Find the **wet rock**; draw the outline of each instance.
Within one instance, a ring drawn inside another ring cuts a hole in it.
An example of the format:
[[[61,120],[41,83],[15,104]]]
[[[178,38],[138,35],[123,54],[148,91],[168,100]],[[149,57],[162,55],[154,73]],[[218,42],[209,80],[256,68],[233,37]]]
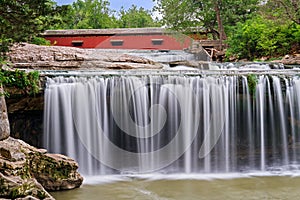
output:
[[[45,198],[53,198],[45,190],[51,191],[72,189],[79,187],[82,183],[83,179],[77,171],[79,165],[72,159],[62,155],[52,154],[48,154],[46,150],[33,147],[22,141],[9,137],[9,138],[0,142],[0,198],[11,198],[12,196],[15,198],[21,198],[25,197],[30,198],[30,196],[40,199],[41,195]]]
[[[8,118],[6,104],[5,99],[3,95],[4,92],[2,87],[0,84],[0,141],[5,139],[9,137],[10,133],[9,123]]]
[[[48,46],[41,46],[30,44],[22,43],[11,48],[11,51],[8,55],[9,60],[12,64],[14,68],[24,68],[44,70],[60,70],[65,69],[69,70],[76,69],[93,69],[91,70],[100,69],[159,69],[163,66],[148,59],[143,58],[131,55],[124,54],[111,52],[106,52],[100,51],[96,49],[83,49],[72,47]]]

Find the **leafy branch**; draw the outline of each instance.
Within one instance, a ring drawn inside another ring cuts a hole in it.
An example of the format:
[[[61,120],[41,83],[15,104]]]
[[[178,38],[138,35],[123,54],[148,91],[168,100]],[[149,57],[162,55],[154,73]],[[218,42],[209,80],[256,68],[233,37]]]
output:
[[[247,77],[248,83],[248,87],[250,95],[254,96],[256,92],[256,88],[258,81],[257,75],[253,74],[249,74]]]
[[[28,95],[34,95],[38,93],[39,91],[39,73],[38,71],[26,72],[17,69],[13,71],[3,70],[0,71],[0,85],[1,85],[6,88],[12,88],[16,89],[21,90],[23,94]],[[9,96],[9,93],[5,92],[4,91],[4,95]]]

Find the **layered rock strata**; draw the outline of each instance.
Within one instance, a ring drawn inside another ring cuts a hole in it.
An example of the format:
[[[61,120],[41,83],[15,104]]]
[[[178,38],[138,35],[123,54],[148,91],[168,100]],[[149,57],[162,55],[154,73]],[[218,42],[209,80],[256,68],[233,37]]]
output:
[[[12,64],[14,68],[21,68],[41,70],[76,70],[80,69],[89,70],[95,70],[120,69],[161,69],[162,65],[154,62],[148,59],[126,54],[109,52],[100,51],[96,49],[83,49],[72,47],[48,46],[41,46],[25,43],[12,46],[11,51],[8,55],[8,59]]]

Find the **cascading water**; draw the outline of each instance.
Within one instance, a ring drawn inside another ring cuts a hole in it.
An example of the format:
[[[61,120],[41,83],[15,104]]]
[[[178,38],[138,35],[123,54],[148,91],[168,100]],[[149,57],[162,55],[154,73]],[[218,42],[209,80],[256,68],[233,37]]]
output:
[[[107,174],[159,172],[164,173],[223,173],[228,172],[277,170],[283,167],[296,167],[300,160],[300,147],[298,143],[300,138],[300,79],[296,76],[255,75],[251,80],[248,75],[197,75],[187,76],[170,74],[172,75],[140,75],[76,77],[64,77],[48,78],[45,91],[44,142],[45,148],[51,152],[62,153],[67,155],[79,162],[80,170],[83,174]]]

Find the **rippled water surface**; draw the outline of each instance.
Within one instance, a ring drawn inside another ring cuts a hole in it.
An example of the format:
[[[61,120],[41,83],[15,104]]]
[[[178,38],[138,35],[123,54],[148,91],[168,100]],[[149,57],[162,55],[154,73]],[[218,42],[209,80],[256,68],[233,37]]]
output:
[[[132,178],[114,178],[115,180],[103,177],[102,183],[95,184],[85,183],[81,188],[70,191],[51,193],[57,200],[78,199],[87,199],[91,200],[102,199],[112,199],[116,200],[120,199],[149,200],[173,200],[216,199],[229,199],[233,200],[238,199],[292,199],[299,199],[300,195],[300,177],[286,176],[259,176],[234,178],[226,177],[221,179],[215,178],[193,179],[192,176],[187,179],[176,179],[175,175],[173,178],[166,179]]]

